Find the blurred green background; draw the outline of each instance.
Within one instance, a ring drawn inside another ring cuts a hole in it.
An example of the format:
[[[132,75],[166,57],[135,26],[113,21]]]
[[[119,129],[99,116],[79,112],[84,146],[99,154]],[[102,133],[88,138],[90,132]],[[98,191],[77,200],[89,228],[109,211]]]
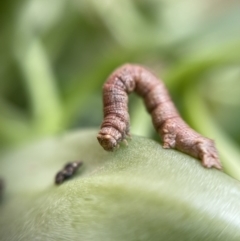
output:
[[[236,178],[240,179],[240,39],[240,1],[226,0],[120,0],[12,0],[0,2],[0,152],[49,136],[61,133],[70,129],[93,127],[99,127],[102,120],[101,88],[108,75],[118,66],[127,62],[135,62],[145,65],[163,79],[183,117],[191,126],[210,138],[215,139],[226,172]],[[142,100],[133,95],[130,99],[131,133],[161,140],[156,135],[152,126],[150,117],[145,110]]]

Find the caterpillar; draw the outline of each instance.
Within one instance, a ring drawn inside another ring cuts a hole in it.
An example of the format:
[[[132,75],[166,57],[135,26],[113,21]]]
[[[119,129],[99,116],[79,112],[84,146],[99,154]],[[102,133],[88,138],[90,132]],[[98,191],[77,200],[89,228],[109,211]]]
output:
[[[108,78],[103,87],[103,105],[104,119],[97,137],[100,144],[106,151],[113,151],[118,148],[120,143],[123,142],[127,143],[127,138],[130,137],[129,127],[130,121],[128,111],[128,95],[134,91],[143,98],[147,110],[151,115],[153,124],[156,130],[161,137],[163,144],[163,148],[174,148],[178,150],[201,160],[203,166],[209,168],[213,167],[218,169],[222,168],[214,142],[214,141],[201,135],[188,126],[184,120],[180,116],[172,100],[164,83],[148,70],[141,66],[133,64],[125,64],[114,71]]]

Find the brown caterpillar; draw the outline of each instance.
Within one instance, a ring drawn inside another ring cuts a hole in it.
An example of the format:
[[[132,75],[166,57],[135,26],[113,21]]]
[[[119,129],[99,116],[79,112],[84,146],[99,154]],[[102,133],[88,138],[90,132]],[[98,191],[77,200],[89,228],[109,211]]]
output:
[[[214,167],[218,169],[222,168],[213,140],[204,137],[189,127],[182,119],[172,101],[164,83],[149,71],[141,66],[130,64],[126,64],[115,70],[108,78],[103,87],[104,120],[103,121],[97,139],[103,148],[108,151],[112,151],[119,147],[119,143],[123,141],[127,143],[126,138],[130,136],[129,131],[128,97],[128,94],[134,91],[143,98],[148,112],[151,114],[153,124],[156,130],[162,138],[163,144],[163,148],[175,148],[194,157],[198,158],[202,161],[202,165],[208,168]]]

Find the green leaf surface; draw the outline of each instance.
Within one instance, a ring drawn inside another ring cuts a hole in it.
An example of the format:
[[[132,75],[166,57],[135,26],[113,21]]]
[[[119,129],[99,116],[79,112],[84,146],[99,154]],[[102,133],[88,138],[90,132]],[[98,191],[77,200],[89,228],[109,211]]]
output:
[[[133,137],[128,146],[122,146],[118,151],[111,153],[105,152],[98,143],[96,138],[97,130],[86,130],[66,134],[39,142],[5,155],[0,159],[0,176],[5,179],[5,188],[0,206],[0,234],[1,240],[59,240],[82,240],[104,241],[141,240],[171,240],[189,241],[196,240],[209,240],[213,241],[240,240],[240,183],[220,171],[213,169],[209,170],[202,167],[199,161],[175,150],[164,150],[159,143],[140,137]],[[84,164],[72,179],[59,186],[54,186],[54,177],[67,161],[82,160]]]

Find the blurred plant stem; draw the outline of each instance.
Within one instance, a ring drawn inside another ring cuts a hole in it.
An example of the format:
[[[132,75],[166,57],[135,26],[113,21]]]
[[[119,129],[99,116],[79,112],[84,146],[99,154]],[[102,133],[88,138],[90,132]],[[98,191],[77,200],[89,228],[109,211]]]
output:
[[[63,125],[68,128],[72,123],[76,116],[77,115],[81,115],[81,113],[84,109],[84,105],[86,105],[88,101],[92,96],[95,92],[101,90],[103,84],[105,80],[109,74],[109,69],[113,69],[125,62],[130,61],[136,58],[140,54],[136,51],[123,52],[121,49],[118,51],[112,52],[111,50],[107,52],[105,56],[102,56],[89,66],[90,69],[86,69],[74,78],[74,81],[70,81],[71,84],[68,84],[64,92],[64,114]]]
[[[194,128],[195,128],[200,132],[210,138],[214,139],[219,151],[224,170],[226,173],[240,181],[240,152],[237,145],[233,142],[231,138],[224,132],[212,118],[210,112],[206,106],[203,100],[197,90],[196,86],[191,86],[185,90],[184,101],[184,110],[188,119]]]
[[[240,43],[237,42],[220,49],[217,48],[209,53],[202,53],[202,55],[196,57],[192,57],[186,60],[181,65],[177,65],[176,69],[170,69],[166,78],[167,80],[167,84],[171,89],[173,93],[181,93],[184,99],[183,106],[183,112],[193,127],[208,137],[215,139],[221,156],[225,171],[230,175],[239,180],[240,180],[240,153],[237,146],[225,132],[213,120],[208,110],[200,96],[197,93],[196,87],[201,80],[201,76],[211,69],[223,66],[227,64],[229,65],[239,63],[240,59]]]
[[[29,93],[32,112],[32,120],[34,128],[36,133],[47,134],[45,133],[51,134],[62,128],[61,127],[62,109],[56,81],[49,62],[41,42],[39,39],[34,39],[30,44],[27,50],[26,55],[19,63],[22,69],[25,78],[24,79]]]
[[[191,56],[184,59],[177,63],[173,67],[169,69],[165,76],[166,84],[174,93],[179,92],[183,89],[189,84],[195,81],[196,78],[204,73],[205,71],[215,67],[227,64],[234,64],[239,63],[240,59],[240,41],[234,41],[234,42],[222,45],[223,46],[218,46],[207,51],[197,52],[197,54],[189,55]]]
[[[136,7],[136,2],[127,0],[117,1],[112,1],[104,0],[100,1],[94,0],[89,0],[90,3],[106,25],[111,33],[114,37],[120,44],[128,49],[139,48],[145,48],[151,46],[158,47],[163,45],[163,39],[165,39],[162,33],[158,31],[157,27],[147,23],[144,18],[139,12]],[[134,29],[138,29],[138,31],[131,31]],[[141,39],[141,41],[138,40]]]

